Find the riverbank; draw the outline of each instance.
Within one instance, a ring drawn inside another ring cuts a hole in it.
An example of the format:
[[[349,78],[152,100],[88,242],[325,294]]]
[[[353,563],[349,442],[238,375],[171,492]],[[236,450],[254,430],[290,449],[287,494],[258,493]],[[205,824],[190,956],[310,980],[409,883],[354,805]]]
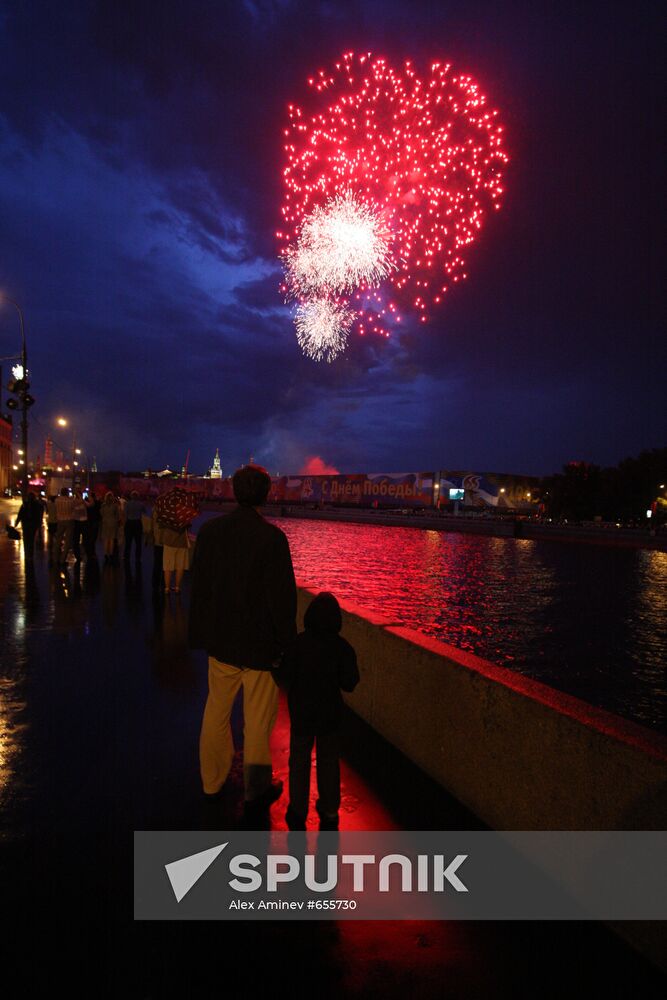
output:
[[[444,515],[435,513],[413,514],[388,513],[370,510],[310,510],[299,507],[282,507],[273,509],[269,507],[265,510],[269,516],[274,513],[284,517],[378,525],[394,527],[407,527],[446,532],[462,533],[497,537],[585,543],[625,548],[667,551],[667,534],[657,535],[643,529],[627,528],[604,524],[599,526],[556,524],[518,519],[489,517],[463,514],[458,516]]]

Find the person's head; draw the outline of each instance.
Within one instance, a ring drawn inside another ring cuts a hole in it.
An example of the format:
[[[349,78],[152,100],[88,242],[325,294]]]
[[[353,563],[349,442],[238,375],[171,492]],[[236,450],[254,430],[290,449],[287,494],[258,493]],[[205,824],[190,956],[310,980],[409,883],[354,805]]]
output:
[[[306,630],[324,633],[339,633],[342,627],[342,616],[340,606],[334,595],[329,592],[320,592],[311,602],[304,616],[304,625]]]
[[[56,498],[56,495],[50,495],[47,499],[51,502],[55,502]]]
[[[60,495],[64,497],[69,496],[69,488],[67,487],[62,487],[60,491]]]
[[[271,480],[267,471],[262,467],[255,465],[246,465],[235,472],[232,480],[234,496],[240,506],[253,507],[261,506],[266,501],[271,485]]]
[[[111,491],[107,491],[107,492],[104,499],[105,503],[113,503],[114,501],[114,496],[112,492]]]
[[[130,492],[130,500],[134,501],[138,500],[138,493],[135,489]]]

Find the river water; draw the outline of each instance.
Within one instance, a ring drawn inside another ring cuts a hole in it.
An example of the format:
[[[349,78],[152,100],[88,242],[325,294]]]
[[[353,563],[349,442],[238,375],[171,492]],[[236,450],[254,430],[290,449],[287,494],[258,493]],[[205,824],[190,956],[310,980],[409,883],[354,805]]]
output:
[[[400,623],[655,729],[667,731],[667,553],[592,545],[496,538],[418,529],[320,521],[275,518],[289,539],[297,579],[306,586],[326,590]]]

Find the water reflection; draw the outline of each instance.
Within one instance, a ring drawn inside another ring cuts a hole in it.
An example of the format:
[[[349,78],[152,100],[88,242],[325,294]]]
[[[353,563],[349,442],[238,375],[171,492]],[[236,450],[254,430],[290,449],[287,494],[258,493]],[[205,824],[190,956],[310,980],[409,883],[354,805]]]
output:
[[[400,528],[291,519],[275,519],[289,537],[297,576],[307,586],[330,590],[363,608],[561,689],[627,717],[663,729],[667,724],[667,553],[498,538]]]

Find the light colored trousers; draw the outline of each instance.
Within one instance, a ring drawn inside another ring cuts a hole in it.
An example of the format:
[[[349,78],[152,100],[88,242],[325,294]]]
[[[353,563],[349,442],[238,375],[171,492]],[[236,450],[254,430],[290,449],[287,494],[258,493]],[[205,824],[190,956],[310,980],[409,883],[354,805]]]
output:
[[[200,768],[204,793],[213,794],[220,790],[227,778],[232,764],[234,749],[230,722],[233,704],[239,689],[243,687],[244,737],[244,780],[246,801],[251,801],[268,788],[272,780],[272,767],[270,747],[270,736],[278,713],[278,687],[269,671],[240,668],[209,657],[208,677],[209,691],[204,713],[200,738]]]

